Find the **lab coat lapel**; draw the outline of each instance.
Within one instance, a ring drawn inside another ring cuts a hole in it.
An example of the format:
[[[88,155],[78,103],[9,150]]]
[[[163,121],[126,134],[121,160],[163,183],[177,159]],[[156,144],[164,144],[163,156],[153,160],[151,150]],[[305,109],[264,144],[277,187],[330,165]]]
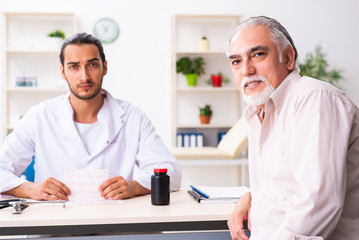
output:
[[[105,129],[102,134],[100,134],[95,148],[91,155],[91,158],[95,157],[99,153],[103,151],[115,139],[119,132],[122,128],[124,124],[124,120],[123,117],[125,113],[121,106],[119,102],[112,97],[107,91],[103,90],[106,94],[106,98],[102,107],[98,114],[98,121],[104,125]]]
[[[60,131],[58,131],[66,136],[67,137],[63,139],[69,139],[72,143],[76,145],[76,147],[68,149],[70,150],[68,151],[77,151],[77,154],[82,151],[87,157],[89,156],[80,136],[75,126],[73,118],[74,117],[74,113],[71,105],[69,99],[69,94],[62,100],[64,100],[63,104],[58,108],[57,117],[58,115],[58,124]],[[76,153],[70,153],[69,154],[73,155]],[[81,148],[80,150],[78,149]]]

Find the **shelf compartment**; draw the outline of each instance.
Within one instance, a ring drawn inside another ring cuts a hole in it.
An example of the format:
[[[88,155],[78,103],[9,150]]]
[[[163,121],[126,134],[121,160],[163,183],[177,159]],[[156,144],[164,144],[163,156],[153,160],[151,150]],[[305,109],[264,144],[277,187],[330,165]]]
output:
[[[15,87],[13,88],[7,88],[6,91],[10,93],[25,92],[35,93],[36,92],[52,92],[61,94],[62,93],[66,93],[68,90],[68,88],[48,88],[30,87]]]
[[[241,158],[239,159],[222,159],[218,160],[212,159],[188,160],[178,160],[181,166],[237,166],[248,165],[248,159],[246,158]]]
[[[8,54],[7,59],[7,70],[8,74],[7,83],[7,88],[16,88],[16,79],[23,76],[30,77],[37,77],[37,86],[40,88],[54,88],[58,86],[66,86],[66,82],[62,78],[60,72],[60,61],[58,55],[52,54],[43,54],[46,52],[30,52],[30,51],[25,54],[15,53],[17,54]]]
[[[177,126],[178,130],[180,128],[191,128],[202,129],[219,128],[230,128],[234,125],[232,124],[178,124]]]
[[[11,54],[56,54],[58,55],[60,51],[60,49],[48,49],[30,50],[21,48],[19,49],[9,49],[5,50],[6,53]]]
[[[37,49],[41,50],[48,49],[54,49],[54,46],[58,46],[57,41],[53,38],[48,37],[47,34],[57,29],[65,32],[66,36],[70,36],[75,30],[74,22],[75,22],[74,14],[68,13],[49,14],[47,13],[5,13],[6,19],[6,39],[5,45],[7,49]]]
[[[215,56],[217,55],[221,56],[225,56],[226,58],[226,53],[223,51],[213,52],[215,51],[185,51],[181,52],[177,52],[176,54],[179,58],[180,57],[188,55],[192,56],[193,55],[198,56],[196,55],[207,56],[213,56],[211,55]]]
[[[215,52],[224,52],[227,40],[229,36],[232,32],[234,28],[238,25],[239,20],[239,16],[187,16],[180,16],[175,16],[176,22],[175,21],[176,27],[175,31],[176,41],[176,46],[175,50],[178,52],[196,52],[198,49],[198,42],[204,35],[209,41],[209,47],[210,51]]]
[[[177,88],[176,91],[179,92],[233,92],[237,93],[238,91],[239,90],[235,87],[183,87],[181,88]]]
[[[217,146],[219,142],[219,134],[221,133],[225,133],[229,130],[232,125],[230,126],[224,127],[226,126],[210,127],[190,127],[178,127],[177,129],[177,133],[199,133],[203,134],[203,146],[217,147]]]

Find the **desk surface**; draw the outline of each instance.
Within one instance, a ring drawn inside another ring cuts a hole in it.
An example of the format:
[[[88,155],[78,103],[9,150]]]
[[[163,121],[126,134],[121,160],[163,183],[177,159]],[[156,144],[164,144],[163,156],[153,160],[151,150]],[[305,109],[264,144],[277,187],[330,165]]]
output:
[[[0,209],[0,235],[39,234],[88,234],[93,233],[100,234],[104,233],[135,232],[172,231],[216,230],[223,230],[227,229],[226,222],[234,207],[234,203],[206,204],[200,204],[195,201],[188,195],[185,190],[171,193],[170,205],[166,206],[152,206],[150,195],[137,197],[123,201],[123,203],[115,204],[87,205],[68,205],[64,208],[60,205],[34,206],[30,206],[24,210],[21,214],[17,215],[11,213],[11,208]]]

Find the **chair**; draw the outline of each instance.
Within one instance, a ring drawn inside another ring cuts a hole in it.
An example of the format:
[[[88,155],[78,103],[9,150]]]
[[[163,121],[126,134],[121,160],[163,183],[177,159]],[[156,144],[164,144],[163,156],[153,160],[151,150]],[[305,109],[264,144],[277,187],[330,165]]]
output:
[[[221,140],[217,147],[211,147],[189,148],[180,148],[176,147],[171,149],[172,154],[178,159],[234,159],[238,157],[240,153],[247,149],[248,145],[247,133],[246,124],[244,117],[241,117],[233,126]]]
[[[31,163],[28,167],[27,167],[25,171],[26,179],[27,180],[31,182],[34,182],[35,174],[34,165],[35,161],[35,157],[34,155]]]

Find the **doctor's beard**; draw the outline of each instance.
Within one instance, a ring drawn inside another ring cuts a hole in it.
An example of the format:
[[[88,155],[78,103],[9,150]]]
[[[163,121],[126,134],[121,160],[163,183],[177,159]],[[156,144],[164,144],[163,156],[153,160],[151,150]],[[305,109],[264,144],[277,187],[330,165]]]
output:
[[[66,78],[66,80],[68,84],[69,89],[76,98],[83,100],[89,100],[95,98],[101,91],[102,87],[103,77],[102,77],[100,82],[96,85],[93,81],[86,81],[76,85],[77,86],[72,86]],[[94,88],[93,92],[91,93],[80,94],[75,90],[82,84],[92,84]]]
[[[242,94],[243,92],[242,97],[247,104],[249,105],[253,105],[257,106],[264,105],[266,101],[269,97],[274,91],[274,87],[270,84],[266,78],[262,76],[252,76],[250,77],[244,77],[241,84]],[[252,94],[250,95],[246,95],[244,89],[245,84],[252,81],[256,81],[254,80],[259,80],[265,83],[265,88],[259,93]]]

